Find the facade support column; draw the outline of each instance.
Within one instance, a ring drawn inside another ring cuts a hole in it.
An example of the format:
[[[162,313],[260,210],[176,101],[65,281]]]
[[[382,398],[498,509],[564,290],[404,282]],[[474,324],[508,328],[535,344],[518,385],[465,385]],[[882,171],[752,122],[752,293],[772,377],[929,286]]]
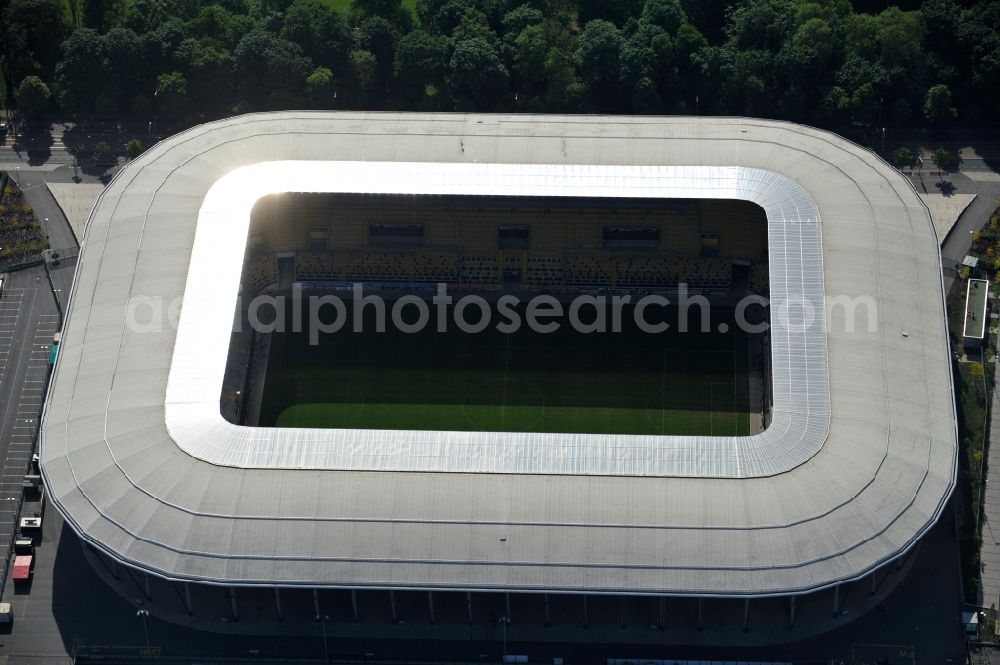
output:
[[[472,599],[471,592],[466,592],[468,625],[473,625],[473,620]]]
[[[869,594],[874,595],[877,589],[877,577],[878,569],[873,570],[869,577],[870,581]]]
[[[698,601],[697,631],[702,631],[704,622],[703,620],[704,614],[704,598],[699,596]]]
[[[430,620],[430,624],[433,625],[436,623],[433,596],[433,592],[428,591],[428,603]]]
[[[837,584],[834,588],[833,607],[832,614],[835,618],[838,614],[840,609],[840,584]]]
[[[626,627],[625,612],[626,596],[621,594],[620,601],[620,628],[624,629]]]
[[[506,615],[508,626],[511,621],[511,611],[510,596],[509,592],[505,594],[505,599]]]
[[[111,565],[111,572],[113,577],[116,581],[120,579],[119,567],[116,560],[109,558]]]
[[[658,627],[661,631],[665,628],[666,622],[666,597],[662,595],[659,599],[659,616]]]
[[[145,597],[148,602],[152,601],[151,591],[150,584],[150,575],[147,573],[143,573],[144,581],[144,589]]]
[[[273,590],[275,607],[276,615],[278,622],[283,621],[283,614],[281,602],[280,592],[280,588],[276,586]]]
[[[319,590],[313,587],[312,594],[315,620],[318,621],[321,619],[321,610],[320,605]]]
[[[544,626],[549,628],[550,622],[549,594],[544,594]]]
[[[184,581],[183,585],[184,591],[184,596],[185,606],[187,613],[190,618],[194,616],[192,599],[191,596],[191,592],[190,583]]]
[[[354,622],[357,623],[359,622],[359,617],[357,597],[357,591],[353,588],[351,591],[351,597],[353,617]]]
[[[389,598],[391,614],[392,622],[394,624],[398,623],[398,619],[395,598],[395,593],[392,589],[389,592]]]
[[[583,601],[583,626],[586,628],[589,624],[588,599],[587,595],[585,593],[582,597]]]
[[[743,629],[742,627],[743,632],[748,632],[749,610],[750,607],[749,602],[749,598],[745,598],[744,601]]]
[[[235,587],[230,586],[227,589],[231,607],[232,614],[234,622],[239,622],[239,615],[235,591]]]
[[[797,600],[797,596],[790,596],[790,621],[789,626],[794,627],[796,616]]]

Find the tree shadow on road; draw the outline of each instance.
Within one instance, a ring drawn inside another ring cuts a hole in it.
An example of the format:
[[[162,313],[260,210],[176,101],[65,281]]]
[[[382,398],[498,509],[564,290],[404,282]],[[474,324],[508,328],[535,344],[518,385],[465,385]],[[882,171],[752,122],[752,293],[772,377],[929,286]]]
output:
[[[25,153],[29,166],[39,166],[44,164],[51,158],[53,141],[51,130],[51,123],[45,122],[34,122],[26,124],[15,140],[12,148],[18,155]]]
[[[935,187],[946,197],[950,197],[955,194],[956,188],[952,182],[948,181],[939,181],[935,183]]]

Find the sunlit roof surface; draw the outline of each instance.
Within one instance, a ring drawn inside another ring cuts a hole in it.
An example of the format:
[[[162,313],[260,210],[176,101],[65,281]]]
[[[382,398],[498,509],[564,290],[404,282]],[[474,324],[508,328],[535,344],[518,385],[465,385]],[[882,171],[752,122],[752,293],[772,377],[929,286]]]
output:
[[[55,504],[82,538],[126,563],[169,578],[227,583],[740,595],[807,591],[856,577],[905,552],[936,519],[953,486],[957,441],[937,239],[927,211],[907,182],[877,157],[831,134],[787,123],[742,119],[278,113],[246,116],[201,126],[162,142],[123,169],[101,197],[88,227],[41,434],[44,473]],[[810,324],[772,330],[774,421],[756,437],[665,437],[241,428],[220,418],[219,397],[251,206],[259,196],[282,191],[735,198],[758,202],[767,212],[772,298],[787,296],[812,305]],[[179,327],[139,332],[125,325],[136,298],[174,300],[183,296]],[[826,307],[832,299],[868,299],[876,305],[877,327],[851,330],[844,307]]]

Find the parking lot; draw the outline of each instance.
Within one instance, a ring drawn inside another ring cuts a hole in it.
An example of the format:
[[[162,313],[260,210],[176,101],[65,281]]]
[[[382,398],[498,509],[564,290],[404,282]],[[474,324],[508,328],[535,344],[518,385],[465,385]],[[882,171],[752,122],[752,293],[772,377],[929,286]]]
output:
[[[59,326],[58,313],[42,266],[8,274],[0,301],[0,459],[4,460],[0,473],[0,565],[6,578],[9,551],[16,528],[15,518],[19,509],[22,492],[22,480],[31,460],[37,426],[46,387],[49,355],[53,337]]]

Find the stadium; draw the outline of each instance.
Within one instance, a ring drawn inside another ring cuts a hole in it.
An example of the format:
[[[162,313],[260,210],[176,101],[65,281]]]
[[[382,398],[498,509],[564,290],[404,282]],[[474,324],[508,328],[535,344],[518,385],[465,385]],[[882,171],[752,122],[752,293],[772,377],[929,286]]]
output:
[[[246,599],[267,597],[278,620],[297,602],[320,616],[320,593],[358,620],[360,598],[432,623],[451,613],[470,624],[537,612],[548,624],[552,597],[587,622],[625,620],[626,604],[655,607],[662,625],[668,600],[697,601],[699,625],[704,598],[732,604],[748,625],[750,601],[777,599],[794,617],[800,597],[824,598],[837,614],[845,584],[871,584],[914,550],[941,514],[956,481],[957,435],[938,240],[927,210],[908,182],[875,155],[827,132],[788,123],[753,119],[291,112],[243,116],[196,127],[158,144],[121,170],[100,198],[88,224],[40,433],[42,472],[52,503],[116,579],[126,569],[150,598],[150,580],[172,587],[189,615],[222,600],[236,620]],[[597,298],[627,298],[621,332],[380,331],[362,298],[380,299],[387,308],[459,322],[475,296],[481,323],[504,298],[517,298],[507,314],[529,319],[537,299],[568,312],[593,325]],[[277,301],[288,294],[340,302],[350,324],[315,339]],[[686,323],[685,298],[709,304],[708,324],[697,334],[639,332],[645,297]],[[454,298],[431,312],[443,288]]]

